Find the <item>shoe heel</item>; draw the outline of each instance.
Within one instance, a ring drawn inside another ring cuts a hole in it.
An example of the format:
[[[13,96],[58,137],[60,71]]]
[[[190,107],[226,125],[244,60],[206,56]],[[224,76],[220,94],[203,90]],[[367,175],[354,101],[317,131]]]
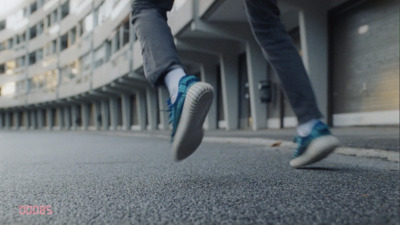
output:
[[[290,165],[295,168],[296,168],[314,163],[319,161],[325,158],[331,153],[339,146],[339,142],[337,138],[331,135],[328,135],[317,138],[310,143],[306,151],[300,156],[290,161]]]
[[[202,127],[209,110],[212,103],[213,97],[213,90],[212,86],[206,83],[202,82],[198,82],[192,86],[188,91],[183,108],[181,119],[178,126],[173,145],[173,149],[175,153],[175,160],[178,161],[184,159],[189,156],[197,149],[201,142],[203,138],[204,133]]]

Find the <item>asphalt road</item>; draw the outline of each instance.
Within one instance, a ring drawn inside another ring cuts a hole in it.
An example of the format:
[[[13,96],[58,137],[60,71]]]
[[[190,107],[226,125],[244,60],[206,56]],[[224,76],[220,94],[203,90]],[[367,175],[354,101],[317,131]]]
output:
[[[204,143],[194,155],[180,163],[173,162],[168,140],[156,138],[115,136],[105,134],[78,132],[26,132],[0,132],[0,224],[308,224],[400,224],[399,165],[395,163],[373,159],[334,155],[325,160],[306,169],[296,170],[289,167],[291,151],[285,148],[270,148],[260,146]],[[20,215],[20,206],[50,206],[52,213],[24,215]]]

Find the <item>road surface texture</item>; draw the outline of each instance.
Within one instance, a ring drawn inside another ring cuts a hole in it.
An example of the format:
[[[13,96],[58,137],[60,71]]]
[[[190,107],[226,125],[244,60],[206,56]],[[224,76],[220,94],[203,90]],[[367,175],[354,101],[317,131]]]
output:
[[[308,224],[399,224],[399,164],[376,159],[352,157],[334,154],[327,159],[305,169],[294,170],[288,165],[292,151],[283,147],[272,148],[263,146],[214,143],[203,143],[197,152],[185,161],[178,163],[173,162],[168,140],[141,136],[134,137],[113,135],[107,133],[26,131],[14,132],[0,132],[0,224]],[[49,206],[53,214],[20,215],[20,206]]]

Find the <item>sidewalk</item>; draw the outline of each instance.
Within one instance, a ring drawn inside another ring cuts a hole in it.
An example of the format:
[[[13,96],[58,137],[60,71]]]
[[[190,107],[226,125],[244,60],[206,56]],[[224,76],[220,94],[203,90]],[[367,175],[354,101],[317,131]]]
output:
[[[373,126],[369,127],[357,127],[331,128],[332,133],[339,138],[340,145],[335,152],[341,154],[354,156],[378,158],[396,162],[400,162],[400,132],[399,127],[392,126],[384,127],[378,127]],[[205,135],[204,142],[217,143],[227,143],[244,144],[263,145],[269,147],[284,147],[295,148],[296,146],[293,140],[297,131],[293,128],[288,129],[268,129],[255,131],[249,130],[236,130],[232,131],[220,130],[205,131]],[[149,136],[169,139],[169,131],[141,131],[119,132],[110,132],[110,134],[114,133],[122,135],[145,136]]]
[[[335,128],[331,128],[332,133],[340,140],[341,147],[369,149],[376,149],[396,152],[400,152],[400,127],[391,126],[389,127],[355,127]],[[255,131],[251,130],[235,130],[231,131],[221,130],[217,130],[205,131],[205,138],[246,138],[251,139],[255,138],[259,139],[278,140],[292,142],[296,134],[296,129],[292,128],[287,128],[283,129],[268,129]],[[131,131],[133,134],[146,133],[152,136],[158,136],[168,138],[171,133],[168,131]]]
[[[368,149],[377,149],[391,151],[400,152],[399,141],[400,141],[399,137],[400,133],[399,127],[347,127],[345,128],[332,128],[331,130],[334,135],[337,136],[341,143],[341,147],[361,148]],[[226,137],[257,138],[262,138],[286,141],[293,141],[297,131],[293,128],[291,129],[273,129],[254,131],[250,130],[226,131],[222,130],[210,131],[206,131],[205,136],[208,137]]]

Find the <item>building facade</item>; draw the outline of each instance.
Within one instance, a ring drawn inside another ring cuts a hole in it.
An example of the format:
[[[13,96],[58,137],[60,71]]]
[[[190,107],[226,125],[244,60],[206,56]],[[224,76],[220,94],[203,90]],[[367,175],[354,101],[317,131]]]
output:
[[[168,94],[165,88],[153,89],[143,75],[141,49],[130,23],[130,0],[25,0],[18,9],[0,16],[0,129],[133,130],[169,129],[166,101]],[[319,106],[326,117],[326,121],[333,126],[382,125],[399,125],[399,2],[395,0],[362,0],[358,1],[332,0],[280,0],[279,4],[281,11],[281,18],[299,50],[314,88]],[[264,59],[261,51],[253,37],[246,19],[242,1],[232,0],[176,0],[174,8],[167,17],[180,55],[188,71],[214,86],[217,93],[205,123],[205,129],[257,129],[295,127],[297,122],[282,90],[274,70]]]

